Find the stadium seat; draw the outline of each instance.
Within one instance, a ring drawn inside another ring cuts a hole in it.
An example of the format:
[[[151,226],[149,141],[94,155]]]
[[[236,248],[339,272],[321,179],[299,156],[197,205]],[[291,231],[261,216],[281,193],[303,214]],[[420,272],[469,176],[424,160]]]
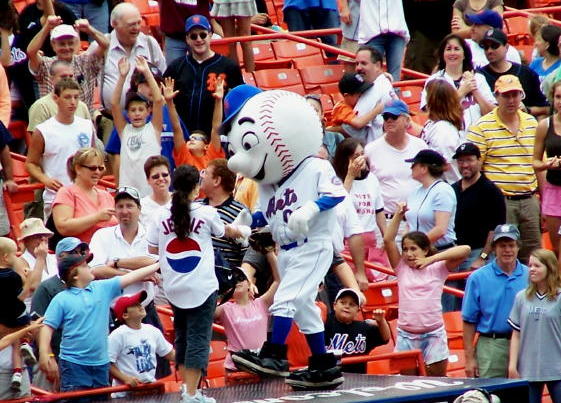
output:
[[[225,371],[224,364],[227,353],[226,343],[222,341],[211,341],[210,349],[210,353],[206,376],[204,380],[205,385],[210,388],[222,387],[225,386]]]
[[[5,205],[10,225],[10,237],[15,240],[17,240],[21,234],[19,226],[24,219],[24,206],[35,199],[35,190],[44,188],[44,184],[36,183],[34,184],[24,184],[18,185],[18,190],[13,193],[6,191],[3,193]]]
[[[383,354],[376,354],[372,355],[373,360],[367,362],[367,374],[389,375],[397,375],[405,371],[409,371],[414,370],[419,375],[426,376],[426,370],[422,354],[420,350],[410,350],[412,351],[395,352]]]
[[[509,17],[504,19],[505,30],[507,34],[508,40],[510,44],[516,46],[520,45],[525,44],[527,45],[531,43],[531,38],[529,32],[529,18],[522,16],[517,16],[513,17]]]
[[[18,120],[12,120],[7,128],[10,133],[14,139],[26,139],[27,125],[28,124],[24,121]]]
[[[292,60],[292,62],[295,68],[300,69],[305,67],[321,65],[324,64],[324,59],[322,55],[320,54],[313,54],[313,55],[296,58]]]
[[[257,86],[265,90],[280,89],[292,91],[304,96],[305,92],[298,69],[267,69],[265,70],[259,70],[254,72],[254,76],[256,81]]]
[[[446,332],[447,332],[449,349],[464,349],[463,340],[463,320],[460,311],[444,312],[443,314],[444,324]]]
[[[254,42],[252,45],[253,52],[255,65],[256,70],[266,69],[285,68],[291,68],[291,60],[277,60],[274,53],[270,42]],[[243,61],[243,56],[241,47],[238,43],[237,48],[238,60]]]
[[[451,349],[449,352],[448,365],[447,372],[447,376],[451,377],[462,378],[466,378],[465,367],[465,355],[463,349]]]
[[[250,72],[242,71],[242,75],[245,83],[250,85],[257,86],[254,75]]]
[[[175,333],[173,323],[173,312],[169,306],[157,306],[156,308],[161,323],[163,328],[163,334],[167,341],[173,344],[175,341]]]
[[[272,46],[277,60],[291,60],[294,64],[295,59],[302,58],[307,58],[315,56],[315,60],[320,62],[313,64],[323,64],[323,56],[322,52],[319,48],[302,43],[291,41],[282,40],[284,41],[280,41],[272,42]],[[318,60],[320,59],[316,56],[321,56],[321,61]]]
[[[412,113],[416,113],[420,112],[420,108],[421,94],[423,90],[423,85],[415,85],[413,86],[409,85],[407,86],[397,87],[400,91],[400,98],[407,104],[409,108]]]
[[[372,318],[372,311],[376,309],[386,309],[386,319],[391,320],[397,318],[398,294],[397,281],[392,281],[390,282],[382,282],[371,284],[369,288],[364,292],[366,300],[362,307],[362,311],[365,318]]]
[[[12,172],[14,180],[17,184],[28,184],[30,179],[29,174],[25,166],[26,156],[12,152],[10,153],[12,160]]]
[[[310,66],[299,69],[300,74],[304,87],[308,93],[322,93],[327,94],[336,93],[339,91],[338,87],[338,83],[344,73],[344,67],[341,65],[317,65],[315,66]]]

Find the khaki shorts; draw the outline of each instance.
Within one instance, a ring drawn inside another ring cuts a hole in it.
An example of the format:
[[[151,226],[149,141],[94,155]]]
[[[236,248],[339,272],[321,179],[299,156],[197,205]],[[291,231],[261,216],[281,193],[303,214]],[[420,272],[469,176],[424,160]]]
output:
[[[359,45],[357,41],[351,40],[344,37],[343,37],[341,42],[340,49],[350,52],[354,54],[358,51]],[[337,60],[341,61],[354,63],[356,59],[342,55],[338,55]]]
[[[479,372],[479,377],[484,378],[506,378],[508,375],[509,350],[510,340],[506,339],[496,339],[485,337],[479,337],[476,348],[476,356]]]

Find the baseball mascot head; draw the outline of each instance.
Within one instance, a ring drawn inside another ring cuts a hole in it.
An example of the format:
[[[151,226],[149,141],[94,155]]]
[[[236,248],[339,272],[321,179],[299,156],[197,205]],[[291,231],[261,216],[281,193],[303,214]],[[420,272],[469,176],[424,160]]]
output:
[[[321,145],[323,133],[321,124],[317,114],[304,98],[296,93],[280,90],[263,91],[248,85],[241,85],[229,92],[225,100],[225,116],[224,127],[228,134],[231,156],[227,165],[231,170],[263,184],[275,184],[295,169],[307,157],[316,155]]]

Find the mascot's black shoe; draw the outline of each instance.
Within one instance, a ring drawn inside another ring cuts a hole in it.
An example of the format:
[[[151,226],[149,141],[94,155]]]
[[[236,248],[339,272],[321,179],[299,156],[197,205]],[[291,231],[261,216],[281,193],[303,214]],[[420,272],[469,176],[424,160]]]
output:
[[[294,390],[309,390],[334,389],[343,383],[344,379],[339,366],[337,364],[336,357],[330,352],[325,354],[313,355],[309,358],[309,364],[308,368],[299,370],[293,372],[287,377],[285,382],[291,386]]]
[[[232,360],[236,364],[237,368],[243,371],[257,374],[261,376],[274,376],[285,377],[289,375],[289,367],[287,357],[287,346],[283,344],[273,344],[266,341],[258,354],[250,350],[243,350],[231,354]]]

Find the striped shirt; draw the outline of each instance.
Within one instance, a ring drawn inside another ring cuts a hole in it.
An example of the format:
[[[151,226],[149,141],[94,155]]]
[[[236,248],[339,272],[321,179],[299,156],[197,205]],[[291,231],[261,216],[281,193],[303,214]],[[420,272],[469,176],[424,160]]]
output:
[[[532,164],[533,160],[533,153],[537,122],[534,117],[521,111],[518,111],[520,126],[517,134],[513,134],[510,130],[501,120],[498,114],[498,107],[478,120],[476,125],[470,127],[467,139],[477,145],[480,149],[483,163],[482,170],[488,178],[496,184],[506,196],[522,195],[535,192],[537,187],[537,181]]]
[[[223,257],[230,265],[230,267],[240,267],[246,250],[247,248],[243,247],[232,239],[224,237],[216,237],[212,236],[213,249],[221,251]],[[229,197],[224,203],[215,207],[222,222],[226,225],[231,224],[242,210],[247,209],[247,207],[241,203],[233,199],[233,197]],[[202,202],[207,205],[209,204],[209,199],[205,198]]]

